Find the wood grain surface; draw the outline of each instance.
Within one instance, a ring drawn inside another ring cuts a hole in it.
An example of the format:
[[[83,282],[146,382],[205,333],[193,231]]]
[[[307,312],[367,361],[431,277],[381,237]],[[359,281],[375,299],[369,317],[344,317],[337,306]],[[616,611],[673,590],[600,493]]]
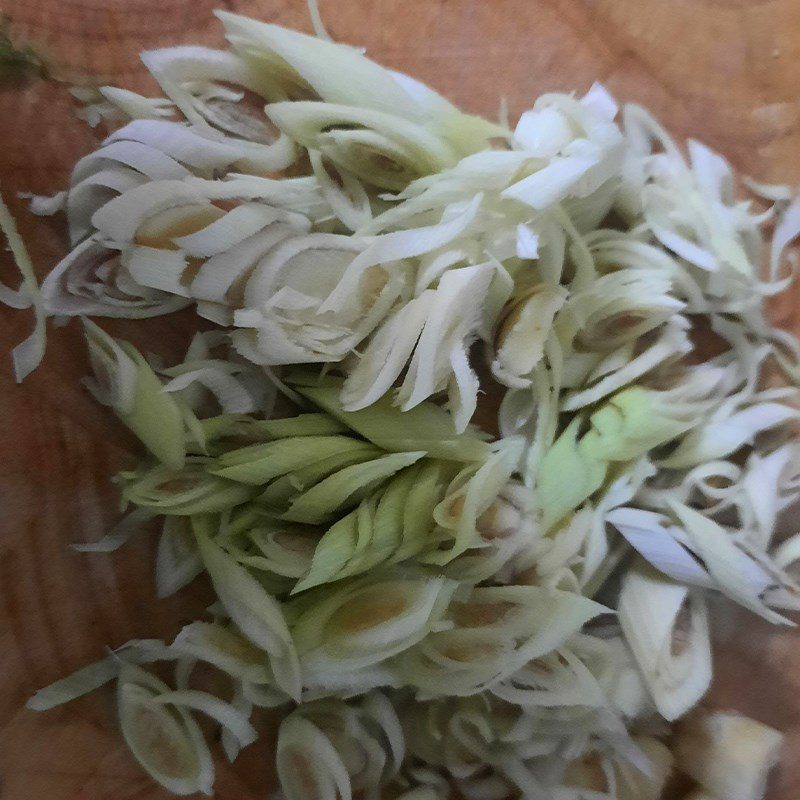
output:
[[[68,550],[68,542],[99,538],[115,518],[116,491],[107,477],[133,460],[134,443],[78,385],[88,367],[76,323],[52,331],[44,364],[22,387],[12,384],[9,360],[0,361],[0,722],[0,797],[4,800],[157,800],[166,796],[134,764],[119,742],[108,695],[102,693],[45,715],[22,709],[32,690],[103,655],[105,649],[133,637],[172,636],[208,599],[201,585],[163,602],[154,600],[151,537],[141,537],[115,555],[82,555]],[[800,1],[791,0],[319,0],[333,38],[366,47],[371,57],[426,81],[470,111],[494,115],[504,94],[513,118],[544,90],[586,90],[594,80],[603,80],[620,99],[643,102],[656,111],[677,135],[699,137],[722,151],[744,172],[769,180],[800,182]],[[139,90],[154,89],[137,58],[138,50],[176,43],[221,44],[220,29],[211,15],[215,0],[0,0],[9,36],[16,46],[31,45],[59,79],[80,83],[112,83]],[[66,249],[62,222],[32,218],[15,192],[50,193],[65,186],[71,165],[103,136],[75,118],[73,102],[63,83],[34,78],[0,85],[0,187],[16,213],[40,274],[44,274]],[[751,616],[728,611],[721,614],[716,685],[709,702],[719,707],[736,707],[787,732],[786,758],[771,791],[771,800],[799,800],[800,789],[800,638],[793,629],[770,630]],[[265,720],[266,735],[231,768],[220,765],[216,795],[223,800],[264,798],[271,775],[272,743]],[[108,327],[154,352],[173,357],[184,347],[195,322],[190,312],[143,325],[123,322]],[[219,0],[227,8],[306,30],[310,28],[304,0]],[[7,353],[30,329],[28,313],[0,310],[0,352]],[[783,324],[800,329],[796,288],[773,310]],[[0,280],[12,279],[10,258],[0,252]]]

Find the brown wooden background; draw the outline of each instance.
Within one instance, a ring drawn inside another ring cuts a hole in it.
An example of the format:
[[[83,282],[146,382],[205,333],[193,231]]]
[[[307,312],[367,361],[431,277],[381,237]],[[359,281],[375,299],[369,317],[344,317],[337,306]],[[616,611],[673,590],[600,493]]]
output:
[[[139,636],[170,636],[202,606],[202,588],[163,602],[153,600],[152,541],[144,537],[115,555],[80,555],[65,549],[69,541],[98,538],[115,517],[115,491],[107,478],[130,459],[135,446],[77,384],[87,365],[76,324],[52,331],[44,364],[21,388],[12,384],[9,360],[0,360],[0,796],[4,800],[156,800],[165,797],[134,765],[119,742],[107,694],[41,716],[21,708],[32,690],[104,654],[103,648]],[[660,114],[677,135],[695,135],[725,152],[740,169],[764,179],[800,182],[800,2],[796,0],[319,0],[333,38],[364,46],[375,59],[425,80],[468,110],[494,116],[503,93],[514,117],[544,90],[585,90],[596,79],[602,80],[622,99],[643,102]],[[10,37],[16,45],[30,44],[59,78],[152,89],[136,56],[139,50],[174,43],[221,43],[220,29],[211,16],[214,0],[0,0]],[[33,219],[14,195],[19,190],[47,193],[65,187],[71,165],[101,138],[73,115],[73,101],[61,84],[33,79],[17,85],[0,84],[0,187],[16,212],[41,275],[65,250],[64,230],[58,222]],[[710,702],[737,707],[788,732],[786,766],[774,781],[773,800],[799,800],[800,756],[800,638],[793,630],[771,631],[748,615],[729,613],[720,627],[719,679]],[[271,770],[270,736],[248,749],[234,768],[220,767],[216,795],[223,800],[263,798]],[[123,322],[111,327],[157,353],[178,354],[194,324],[190,313],[143,326]],[[304,0],[220,0],[225,7],[290,26],[310,29]],[[5,353],[30,330],[28,314],[0,309],[0,352]],[[775,308],[784,324],[800,328],[796,289]],[[10,281],[13,271],[8,256],[0,252],[0,278]]]

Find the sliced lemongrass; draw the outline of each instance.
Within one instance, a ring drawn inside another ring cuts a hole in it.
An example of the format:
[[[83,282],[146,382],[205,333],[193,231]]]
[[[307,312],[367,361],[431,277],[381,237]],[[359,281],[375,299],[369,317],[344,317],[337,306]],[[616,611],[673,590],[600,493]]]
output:
[[[131,640],[105,658],[87,666],[37,691],[27,702],[27,707],[33,710],[43,711],[56,707],[93,691],[117,677],[123,664],[133,662],[142,664],[163,660],[174,660],[179,655],[160,640]]]
[[[117,699],[122,734],[134,757],[152,778],[174,794],[185,795],[201,792],[211,795],[214,773],[211,756],[198,725],[186,712],[166,708],[156,702],[157,697],[170,689],[165,685],[153,678],[154,685],[143,685],[131,678],[128,670],[123,669],[118,682]]]
[[[84,320],[84,324],[90,357],[98,390],[103,393],[102,402],[111,406],[120,418],[153,454],[164,464],[173,469],[182,467],[185,459],[184,417],[179,403],[171,395],[163,393],[161,382],[140,353],[127,343],[112,338],[89,320]]]
[[[165,692],[156,696],[153,700],[154,703],[199,711],[212,718],[235,737],[240,747],[246,747],[257,739],[257,734],[245,715],[230,704],[206,692],[186,689],[180,689],[175,691]]]
[[[235,624],[252,642],[269,653],[277,685],[292,697],[299,698],[301,687],[301,678],[294,645],[279,602],[264,590],[257,580],[212,541],[213,519],[193,519],[193,527],[202,559],[221,602]]]
[[[282,519],[310,524],[319,524],[328,519],[338,511],[352,506],[381,483],[405,467],[409,466],[427,454],[422,451],[390,454],[368,461],[347,467],[324,479],[295,498],[286,512],[282,515]]]
[[[45,313],[41,295],[30,257],[23,241],[18,232],[14,219],[2,198],[0,196],[0,226],[22,277],[22,286],[16,296],[24,290],[25,302],[33,306],[35,317],[34,332],[14,349],[12,355],[16,381],[20,382],[37,367],[43,358],[46,344]],[[0,298],[4,303],[11,292],[8,287],[2,286],[4,293]]]
[[[382,449],[392,452],[403,452],[425,450],[431,458],[444,458],[459,461],[481,460],[488,452],[488,445],[483,441],[484,435],[476,428],[470,428],[458,434],[450,417],[440,408],[431,402],[425,402],[400,413],[389,394],[377,399],[366,408],[358,411],[345,410],[339,396],[341,389],[341,382],[329,379],[325,381],[309,381],[307,385],[295,384],[298,391],[335,418]]]
[[[711,681],[711,656],[706,605],[703,595],[664,578],[647,565],[640,561],[624,575],[618,608],[620,624],[659,712],[668,720],[673,720],[685,713],[706,693]]]
[[[242,681],[260,684],[269,683],[269,673],[267,669],[267,654],[262,650],[236,631],[219,623],[194,622],[183,627],[174,640],[172,647],[175,651],[210,663]]]
[[[342,761],[329,739],[311,722],[298,714],[292,714],[282,722],[278,732],[276,763],[279,780],[288,800],[350,800],[351,794],[350,778]]]
[[[678,724],[673,748],[678,768],[690,775],[712,796],[732,800],[764,800],[768,774],[778,762],[784,738],[783,734],[771,727],[734,712],[698,710]]]
[[[159,598],[168,597],[187,585],[203,571],[203,564],[192,533],[190,519],[186,517],[170,515],[165,517],[157,551],[155,570],[156,593]]]

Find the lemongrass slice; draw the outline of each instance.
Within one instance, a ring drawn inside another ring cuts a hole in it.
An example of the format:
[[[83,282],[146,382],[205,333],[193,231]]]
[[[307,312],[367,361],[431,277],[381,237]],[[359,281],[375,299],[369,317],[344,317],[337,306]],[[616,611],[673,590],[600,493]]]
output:
[[[588,420],[590,427],[582,437],[577,438],[578,431],[584,423],[579,416],[573,420],[544,455],[538,470],[538,485],[539,503],[543,510],[544,529],[549,529],[601,487],[612,462],[631,461],[644,455],[651,449],[677,438],[697,424],[697,405],[674,402],[662,394],[633,386],[617,393],[592,413]]]
[[[176,637],[172,645],[172,649],[182,654],[206,661],[241,681],[260,684],[270,683],[270,675],[267,669],[267,654],[262,650],[236,631],[219,623],[194,622],[183,627]]]
[[[675,581],[705,588],[712,588],[715,584],[692,550],[676,538],[667,527],[667,520],[660,515],[653,512],[631,507],[620,507],[613,510],[604,518],[617,529],[641,556],[661,572]]]
[[[116,108],[126,117],[133,119],[156,119],[173,116],[174,111],[174,105],[165,98],[150,98],[129,90],[112,86],[99,86],[98,91],[105,100]]]
[[[338,699],[321,699],[306,704],[295,713],[314,724],[329,741],[339,756],[348,774],[351,787],[354,792],[365,791],[372,792],[392,778],[396,771],[393,761],[392,745],[389,739],[389,732],[383,726],[388,724],[402,740],[399,722],[381,694],[373,691],[362,704],[346,704]],[[379,719],[369,712],[381,708]]]
[[[667,504],[680,521],[693,546],[722,591],[737,602],[775,624],[791,624],[786,618],[768,608],[762,597],[776,580],[776,572],[771,574],[755,561],[731,539],[731,535],[720,525],[697,511],[671,499]]]
[[[253,485],[265,485],[279,476],[346,454],[351,454],[365,461],[379,454],[376,448],[362,441],[343,435],[315,436],[290,437],[263,444],[257,444],[229,451],[221,456],[213,468],[214,473],[226,478]]]
[[[274,222],[226,250],[203,261],[193,278],[189,287],[189,294],[193,297],[210,302],[225,303],[236,307],[243,303],[243,296],[248,279],[261,261],[271,250],[296,232],[294,225],[281,222]]]
[[[173,238],[174,243],[190,256],[201,257],[209,257],[219,254],[240,243],[245,239],[277,221],[289,222],[290,218],[288,212],[258,203],[243,203],[198,231]]]
[[[185,416],[179,403],[171,395],[163,393],[161,382],[138,351],[127,343],[115,340],[90,321],[85,320],[84,324],[96,385],[95,396],[106,404],[111,406],[120,418],[162,463],[172,468],[181,468],[185,459]]]
[[[416,462],[426,454],[422,451],[406,453],[395,453],[344,468],[308,489],[293,500],[287,511],[283,513],[282,519],[309,524],[319,524],[329,519],[338,511],[350,507],[392,475]]]
[[[361,707],[369,727],[377,727],[383,742],[388,758],[387,767],[385,771],[391,777],[399,771],[404,761],[406,753],[406,746],[403,729],[391,701],[382,692],[374,691],[369,693],[363,701]]]
[[[484,148],[488,138],[506,131],[481,119],[460,113],[454,106],[431,89],[404,75],[387,70],[366,58],[355,49],[301,33],[219,10],[217,14],[225,27],[227,38],[239,52],[269,75],[274,98],[292,100],[321,98],[328,104],[341,104],[387,112],[403,119],[424,123],[449,139],[464,153]]]
[[[442,487],[438,480],[441,470],[440,465],[423,463],[405,469],[398,473],[378,495],[362,502],[359,507],[332,525],[317,543],[308,569],[293,589],[294,593],[340,578],[365,572],[381,563],[392,563],[412,556],[433,543],[428,539],[434,527],[433,510]]]
[[[343,407],[350,412],[360,410],[384,395],[408,363],[408,368],[397,398],[401,409],[409,410],[442,388],[448,387],[456,430],[464,431],[476,407],[477,381],[467,360],[466,347],[476,337],[489,287],[496,273],[492,264],[483,264],[451,271],[443,276],[436,290],[429,290],[404,307],[371,341],[362,359],[345,382],[342,394]]]
[[[299,698],[301,687],[301,677],[295,648],[280,605],[258,582],[248,571],[239,565],[210,538],[210,532],[213,521],[207,518],[202,520],[193,520],[193,526],[202,558],[221,603],[239,629],[255,644],[268,652],[276,682],[290,697]]]
[[[393,262],[400,262],[404,259],[416,257],[426,254],[452,243],[465,234],[477,220],[483,196],[476,192],[465,205],[461,206],[451,214],[444,214],[438,223],[428,226],[390,232],[375,237],[368,246],[351,263],[336,286],[319,309],[323,312],[340,309],[345,306],[350,295],[357,286],[362,274],[371,266]]]
[[[163,392],[180,392],[197,387],[202,387],[215,397],[223,413],[239,413],[258,412],[260,404],[254,392],[250,390],[246,383],[238,378],[236,373],[243,372],[242,368],[222,360],[209,360],[206,365],[180,372],[164,385]]]
[[[767,778],[772,768],[778,763],[784,738],[780,732],[771,727],[737,713],[730,712],[698,710],[679,723],[673,748],[678,768],[690,775],[712,796],[729,800],[764,800]]]
[[[361,229],[371,221],[372,213],[368,194],[359,181],[348,170],[337,169],[316,150],[309,150],[309,158],[323,195],[340,221],[353,232]]]
[[[168,514],[165,518],[157,550],[155,571],[156,593],[159,598],[168,597],[187,585],[203,571],[203,564],[192,533],[190,521],[188,518]]]
[[[203,207],[206,203],[206,198],[198,191],[185,182],[176,180],[164,180],[155,182],[147,182],[124,191],[99,208],[92,216],[91,223],[101,234],[117,242],[133,242],[141,224],[150,218],[168,210],[186,206]],[[145,240],[140,244],[148,244]]]
[[[54,267],[44,280],[41,287],[43,303],[48,314],[61,316],[96,315],[111,317],[144,318],[166,314],[186,306],[191,302],[188,298],[154,290],[141,285],[134,281],[123,264],[119,252],[108,248],[94,239],[89,238],[77,246]]]
[[[299,578],[308,571],[318,537],[316,529],[299,526],[271,526],[260,529],[254,529],[249,532],[249,538],[258,550],[258,555],[240,558],[242,564],[249,564],[262,568],[276,575],[292,578]]]
[[[607,610],[598,604],[572,593],[552,591],[538,587],[503,586],[475,590],[464,602],[454,602],[448,614],[457,626],[452,630],[432,633],[418,645],[399,657],[399,667],[405,681],[424,690],[430,696],[475,694],[507,679],[528,662],[546,656],[566,642],[590,619]]]
[[[328,592],[295,621],[291,631],[300,653],[304,671],[323,680],[331,670],[359,670],[379,663],[420,641],[441,616],[456,584],[440,578],[379,580],[363,578]],[[355,686],[358,679],[354,671],[350,677]]]
[[[43,358],[46,344],[45,310],[28,251],[18,232],[13,217],[0,196],[0,229],[3,233],[22,277],[22,287],[14,296],[20,296],[24,289],[25,303],[33,306],[35,318],[34,332],[21,343],[15,347],[12,353],[16,381],[20,382],[37,367]],[[7,287],[0,285],[4,292],[0,296],[0,301],[4,302],[11,291]]]
[[[107,144],[85,156],[76,163],[71,176],[72,186],[79,184],[88,177],[107,166],[106,162],[121,164],[135,170],[151,180],[180,179],[188,177],[192,174],[190,170],[162,151],[148,144],[130,140],[119,140]]]
[[[665,362],[687,354],[692,348],[686,333],[686,321],[677,315],[664,327],[660,336],[646,349],[640,354],[630,358],[623,345],[619,354],[625,358],[625,363],[599,379],[591,386],[578,392],[569,392],[563,404],[564,410],[574,410],[594,403],[633,382]]]
[[[430,396],[446,382],[454,382],[458,389],[459,403],[450,389],[451,408],[457,430],[463,431],[471,418],[476,406],[477,380],[473,383],[473,374],[467,363],[466,350],[482,321],[479,309],[489,293],[495,270],[492,265],[476,265],[448,272],[441,278],[437,292],[439,296],[421,332],[405,378],[398,393],[398,400],[402,409],[408,409]],[[464,357],[461,369],[453,356],[454,352]],[[468,375],[461,374],[464,369]]]
[[[711,679],[711,657],[706,604],[702,594],[664,578],[640,560],[624,576],[618,607],[620,624],[659,712],[668,720],[674,720],[691,708],[707,692]]]
[[[103,144],[107,145],[119,141],[131,141],[149,145],[175,160],[205,175],[210,175],[213,170],[224,169],[237,160],[241,156],[234,143],[221,141],[222,137],[213,138],[203,135],[200,131],[182,123],[164,120],[135,120],[107,137]]]
[[[74,245],[94,233],[94,228],[91,220],[95,213],[114,198],[127,191],[143,185],[147,182],[146,178],[134,170],[117,165],[109,168],[97,170],[71,187],[67,200],[67,211],[71,241]]]
[[[236,740],[239,747],[243,748],[253,743],[257,738],[257,734],[246,715],[232,705],[206,692],[187,689],[180,689],[175,691],[170,691],[160,694],[153,699],[154,704],[166,705],[199,711],[210,717],[220,724],[224,730],[231,734]]]
[[[547,451],[542,460],[536,489],[539,507],[543,510],[542,523],[544,529],[549,530],[569,512],[578,506],[601,486],[606,474],[606,463],[582,452],[577,437],[581,419],[576,418]]]
[[[248,68],[247,64],[235,54],[227,51],[189,45],[172,47],[143,52],[145,64],[151,72],[158,75],[167,75],[171,80],[181,83],[188,81],[196,82],[221,81],[243,87],[256,92],[263,88],[259,75]]]
[[[553,288],[542,286],[535,288],[529,296],[521,298],[506,310],[499,324],[495,343],[496,355],[491,367],[494,375],[501,383],[514,388],[526,388],[531,382],[528,376],[543,356],[545,340],[549,334],[554,317],[566,299],[566,292],[561,287]]]
[[[180,469],[172,469],[164,465],[143,468],[136,472],[121,474],[122,494],[125,501],[161,514],[187,516],[224,511],[244,503],[255,495],[257,490],[210,473],[201,459],[193,458]]]
[[[180,709],[169,709],[157,702],[158,695],[169,692],[169,687],[158,679],[127,664],[120,672],[117,691],[117,700],[122,734],[136,760],[154,780],[174,794],[185,795],[201,792],[211,795],[214,771],[210,753],[198,725],[190,715]]]
[[[238,756],[242,748],[239,741],[226,727],[221,730],[220,742],[223,750],[229,762],[233,763]],[[230,703],[238,712],[248,717],[252,714],[254,707],[254,703],[249,699],[245,695],[243,687],[239,686],[235,691]]]
[[[450,547],[428,554],[425,560],[431,563],[445,564],[457,557],[479,541],[482,528],[486,531],[492,528],[491,511],[501,492],[517,469],[523,450],[523,440],[509,437],[496,447],[496,451],[482,464],[476,467],[467,467],[456,477],[448,488],[444,498],[434,511],[434,519],[453,541]]]
[[[382,322],[399,298],[404,287],[404,273],[408,265],[401,262],[386,264],[370,263],[358,268],[358,254],[364,247],[362,240],[335,234],[314,233],[293,237],[278,245],[263,258],[247,282],[244,292],[244,308],[236,311],[233,322],[244,330],[234,333],[234,344],[247,358],[261,364],[272,365],[341,361]],[[348,274],[352,277],[351,292],[336,309],[324,308],[330,293],[336,290]]]
[[[330,378],[323,381],[315,380],[307,385],[294,382],[297,391],[353,430],[382,449],[392,452],[426,451],[429,457],[460,461],[482,460],[489,452],[484,436],[477,428],[469,427],[462,433],[456,433],[452,418],[438,406],[430,402],[425,402],[400,413],[389,394],[377,399],[364,409],[355,411],[345,410],[340,399],[341,381]]]
[[[707,460],[725,457],[751,441],[758,433],[782,425],[798,416],[798,410],[779,403],[766,402],[754,405],[727,415],[720,413],[707,424],[695,431],[684,439],[676,450],[660,463],[667,468],[685,468]]]
[[[313,463],[283,475],[267,486],[260,496],[260,500],[272,513],[279,514],[286,512],[293,502],[306,492],[345,469],[367,462],[381,454],[358,443],[359,447],[348,448],[341,453]],[[342,477],[347,480],[347,476],[354,477],[353,473],[345,473]],[[360,501],[360,495],[353,498],[354,504]],[[342,510],[351,504],[345,503]]]
[[[327,737],[310,721],[295,713],[283,720],[278,732],[276,763],[279,781],[288,800],[351,800],[351,787],[349,775],[339,755]]]

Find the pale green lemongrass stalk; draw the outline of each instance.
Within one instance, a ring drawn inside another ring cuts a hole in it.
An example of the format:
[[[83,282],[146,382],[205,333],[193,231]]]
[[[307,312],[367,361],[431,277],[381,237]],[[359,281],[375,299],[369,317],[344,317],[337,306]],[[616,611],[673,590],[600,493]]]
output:
[[[541,463],[537,493],[544,529],[548,530],[600,489],[606,479],[611,463],[634,461],[656,447],[679,437],[697,424],[697,406],[691,403],[672,403],[658,392],[633,385],[614,395],[586,418],[576,416],[545,454]],[[581,435],[581,425],[588,425],[588,430]]]

